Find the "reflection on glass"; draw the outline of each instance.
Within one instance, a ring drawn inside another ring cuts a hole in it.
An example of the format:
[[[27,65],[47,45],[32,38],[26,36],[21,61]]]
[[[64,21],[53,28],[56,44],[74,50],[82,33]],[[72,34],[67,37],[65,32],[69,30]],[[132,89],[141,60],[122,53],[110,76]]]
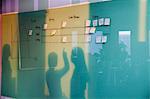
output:
[[[8,96],[13,97],[15,93],[14,79],[12,77],[12,71],[10,61],[9,59],[10,55],[10,45],[9,44],[5,44],[3,48],[2,55],[2,95],[4,96]]]
[[[129,53],[127,54],[131,55],[131,48],[130,50],[131,46],[130,41],[131,31],[119,31],[119,44],[122,45],[124,44],[124,48],[125,47],[127,48],[125,50]]]
[[[70,97],[72,99],[85,99],[85,95],[86,85],[88,81],[88,74],[87,67],[85,63],[85,61],[84,54],[82,49],[78,47],[74,48],[73,47],[71,58],[72,63],[74,64],[75,68],[73,72],[73,74],[71,80],[71,85],[70,89],[71,87],[70,91],[71,89],[70,94],[71,92]]]
[[[49,98],[52,99],[61,99],[61,98],[66,96],[63,96],[63,93],[61,87],[61,78],[68,72],[69,68],[69,64],[67,56],[67,54],[64,50],[63,52],[64,66],[62,69],[58,70],[57,71],[55,67],[57,66],[57,59],[58,57],[56,53],[54,52],[53,52],[48,55],[48,59],[49,69],[46,74],[46,81],[48,86],[49,94]]]

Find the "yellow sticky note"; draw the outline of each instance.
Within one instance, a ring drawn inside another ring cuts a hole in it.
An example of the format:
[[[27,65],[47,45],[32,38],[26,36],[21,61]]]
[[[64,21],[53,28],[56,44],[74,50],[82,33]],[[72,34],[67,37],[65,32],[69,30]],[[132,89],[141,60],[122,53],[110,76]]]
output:
[[[65,36],[62,37],[62,42],[65,43],[67,42],[67,37]]]
[[[64,21],[62,23],[62,27],[66,27],[67,23],[68,22]]]
[[[56,30],[52,30],[51,34],[49,35],[54,36],[55,35],[57,31]]]

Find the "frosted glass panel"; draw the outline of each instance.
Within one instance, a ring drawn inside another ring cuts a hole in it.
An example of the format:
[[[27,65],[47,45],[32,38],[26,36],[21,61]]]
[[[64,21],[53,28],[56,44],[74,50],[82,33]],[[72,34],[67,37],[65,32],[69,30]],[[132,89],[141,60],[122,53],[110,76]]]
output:
[[[71,4],[71,0],[49,0],[50,4],[49,7],[57,7],[66,5]]]

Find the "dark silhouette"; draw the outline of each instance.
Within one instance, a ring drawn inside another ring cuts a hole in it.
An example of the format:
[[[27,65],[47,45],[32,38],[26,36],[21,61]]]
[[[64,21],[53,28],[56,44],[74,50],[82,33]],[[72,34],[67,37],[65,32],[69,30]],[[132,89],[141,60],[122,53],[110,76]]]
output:
[[[49,92],[50,96],[49,94],[50,99],[55,98],[53,99],[58,99],[63,98],[61,86],[61,78],[66,74],[69,69],[69,62],[67,57],[67,53],[63,50],[63,51],[64,67],[60,70],[56,70],[55,68],[57,65],[57,54],[54,52],[50,53],[48,57],[49,70],[47,71],[46,75],[46,79],[49,91]]]
[[[71,80],[71,91],[70,98],[73,99],[85,99],[85,95],[86,85],[88,81],[88,73],[87,68],[85,62],[84,54],[82,49],[78,47],[77,47],[73,49],[72,52],[71,59],[75,67]]]
[[[11,88],[13,87],[12,84],[12,76],[11,78],[12,72],[9,59],[10,55],[10,45],[6,44],[5,44],[2,51],[2,95],[5,96],[13,96],[14,90]]]

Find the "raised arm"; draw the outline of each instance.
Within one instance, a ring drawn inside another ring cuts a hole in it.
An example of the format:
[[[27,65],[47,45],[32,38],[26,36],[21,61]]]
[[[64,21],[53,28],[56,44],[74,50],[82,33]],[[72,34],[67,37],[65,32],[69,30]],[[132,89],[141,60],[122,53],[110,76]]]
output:
[[[69,62],[67,56],[67,54],[64,48],[63,51],[63,57],[64,63],[64,67],[60,70],[59,71],[60,76],[63,76],[68,72],[69,68]]]

